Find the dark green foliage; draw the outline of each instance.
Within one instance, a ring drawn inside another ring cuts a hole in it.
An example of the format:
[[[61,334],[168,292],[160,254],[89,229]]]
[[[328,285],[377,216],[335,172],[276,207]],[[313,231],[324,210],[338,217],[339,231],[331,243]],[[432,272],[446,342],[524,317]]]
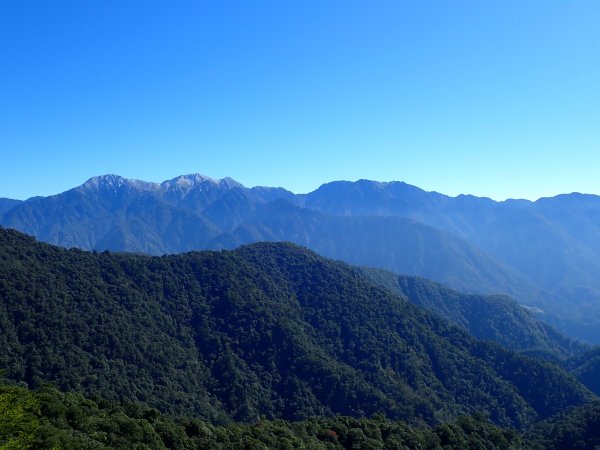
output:
[[[569,363],[570,368],[573,374],[586,386],[597,395],[600,395],[600,347],[597,347],[592,350],[578,357],[573,358]]]
[[[597,450],[600,446],[600,401],[597,400],[586,405],[571,409],[537,425],[527,434],[528,438],[538,443],[539,449],[550,450]]]
[[[165,416],[160,415],[157,411],[139,404],[119,404],[99,399],[92,400],[76,393],[64,394],[49,386],[36,391],[1,384],[0,389],[0,448],[39,449],[102,449],[115,448],[130,449],[165,448],[165,442],[172,442],[179,437],[181,441],[186,438],[183,429]]]
[[[461,414],[485,411],[495,423],[520,427],[592,398],[591,393],[557,366],[511,353],[493,344],[478,342],[460,329],[370,283],[361,270],[322,258],[307,250],[288,244],[256,244],[231,252],[207,252],[161,257],[105,253],[97,254],[51,247],[13,231],[0,230],[0,362],[6,369],[7,377],[37,387],[50,380],[63,390],[97,393],[114,401],[139,401],[177,415],[188,414],[218,422],[230,419],[253,422],[260,417],[294,419],[326,415],[370,416],[381,411],[393,419],[404,419],[416,423],[438,423]]]
[[[206,390],[207,370],[198,357],[192,330],[184,325],[190,318],[189,306],[180,303],[177,308],[167,311],[175,302],[159,302],[152,295],[163,297],[163,284],[147,285],[147,292],[141,291],[127,274],[137,257],[123,258],[107,254],[97,255],[76,250],[67,251],[47,245],[36,245],[34,241],[3,230],[0,239],[0,356],[8,377],[24,381],[32,387],[38,387],[46,381],[54,381],[60,389],[99,392],[112,400],[135,400],[146,401],[166,411],[191,411],[212,416],[218,411]]]
[[[49,386],[37,391],[0,384],[0,447],[26,449],[106,449],[111,448],[134,449],[241,449],[278,449],[282,450],[309,449],[371,449],[375,450],[408,448],[440,450],[450,448],[494,450],[524,448],[526,444],[517,432],[496,427],[480,417],[461,416],[454,421],[432,428],[423,426],[416,427],[377,416],[371,419],[338,416],[330,418],[319,417],[297,422],[259,420],[252,424],[232,424],[225,426],[217,426],[195,419],[185,418],[175,421],[153,409],[137,403],[120,404],[100,399],[90,399],[78,394],[64,394]]]
[[[567,359],[584,352],[589,347],[563,336],[547,324],[536,319],[532,313],[507,296],[465,294],[422,278],[403,276],[379,269],[364,268],[364,271],[371,281],[377,285],[388,289],[397,295],[406,297],[413,303],[439,314],[453,323],[466,329],[476,338],[494,341],[509,349],[561,363],[565,363]]]
[[[215,425],[201,420],[185,417],[175,420],[139,403],[118,403],[105,400],[99,397],[89,398],[77,393],[63,393],[48,385],[35,391],[0,383],[0,448],[39,449],[105,449],[112,448],[135,449],[211,449],[218,450],[249,449],[313,450],[340,449],[429,449],[434,450],[463,449],[483,450],[504,449],[554,450],[595,449],[600,443],[600,400],[569,410],[536,425],[524,435],[513,429],[503,429],[491,424],[484,415],[462,416],[434,427],[409,425],[377,415],[369,419],[343,416],[327,417],[316,417],[296,422],[260,419],[250,424]]]

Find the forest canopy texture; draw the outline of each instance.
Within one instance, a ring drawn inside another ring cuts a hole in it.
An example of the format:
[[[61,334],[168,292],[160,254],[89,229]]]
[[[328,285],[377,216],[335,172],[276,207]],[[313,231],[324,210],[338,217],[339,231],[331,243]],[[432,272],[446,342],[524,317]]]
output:
[[[45,244],[14,231],[0,230],[0,340],[0,361],[8,378],[35,388],[52,381],[60,390],[99,394],[111,401],[138,401],[175,416],[190,415],[220,424],[230,420],[254,422],[260,418],[295,420],[339,414],[358,417],[382,413],[390,418],[434,425],[462,414],[485,412],[495,424],[520,428],[593,398],[593,394],[560,367],[508,351],[494,344],[477,341],[464,331],[369,282],[363,272],[345,264],[325,259],[310,251],[290,244],[267,243],[250,245],[234,251],[202,252],[160,257],[67,250]]]

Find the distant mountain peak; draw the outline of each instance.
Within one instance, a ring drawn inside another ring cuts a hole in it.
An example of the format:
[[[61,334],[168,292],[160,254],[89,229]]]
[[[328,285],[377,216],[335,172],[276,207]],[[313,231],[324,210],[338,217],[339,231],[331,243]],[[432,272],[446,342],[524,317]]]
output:
[[[112,185],[121,184],[128,180],[127,179],[118,175],[112,174],[106,174],[104,175],[94,176],[85,182],[82,186],[85,187],[97,187],[103,185]]]
[[[86,181],[81,187],[84,189],[120,189],[126,187],[132,187],[139,190],[153,190],[157,188],[157,184],[140,180],[130,179],[114,174],[107,174],[105,175],[95,176]]]
[[[355,183],[361,185],[370,185],[380,187],[385,187],[389,185],[398,184],[407,184],[401,181],[391,181],[389,182],[372,180],[368,179],[360,179]]]
[[[239,187],[243,187],[241,184],[231,178],[227,177],[220,179],[216,179],[197,173],[195,174],[182,175],[172,179],[163,182],[159,185],[163,191],[173,191],[173,190],[185,193],[198,186],[220,186],[228,188]]]
[[[244,187],[241,184],[229,177],[221,179],[216,179],[197,173],[193,174],[183,175],[158,183],[126,178],[115,174],[110,174],[95,176],[86,181],[80,188],[87,190],[119,190],[125,188],[131,188],[142,191],[147,190],[169,192],[176,192],[184,195],[193,189],[205,187],[220,187],[227,188]]]
[[[342,188],[359,188],[364,187],[384,189],[399,187],[409,188],[417,190],[422,190],[419,188],[402,181],[379,181],[367,179],[360,179],[356,181],[351,181],[343,180],[328,182],[321,185],[317,190],[335,188],[333,189]]]

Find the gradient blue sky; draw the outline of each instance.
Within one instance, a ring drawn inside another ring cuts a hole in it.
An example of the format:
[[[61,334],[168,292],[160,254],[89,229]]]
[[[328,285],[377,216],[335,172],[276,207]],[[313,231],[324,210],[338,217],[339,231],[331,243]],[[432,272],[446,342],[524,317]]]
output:
[[[59,193],[95,175],[110,173],[157,182],[182,174],[199,172],[216,178],[231,176],[245,185],[280,185],[295,192],[307,192],[330,180],[367,178],[381,181],[400,180],[451,195],[467,193],[501,199],[512,197],[531,198],[575,191],[600,194],[600,2],[594,1],[234,1],[54,1],[2,0],[0,8],[0,197],[22,198]]]

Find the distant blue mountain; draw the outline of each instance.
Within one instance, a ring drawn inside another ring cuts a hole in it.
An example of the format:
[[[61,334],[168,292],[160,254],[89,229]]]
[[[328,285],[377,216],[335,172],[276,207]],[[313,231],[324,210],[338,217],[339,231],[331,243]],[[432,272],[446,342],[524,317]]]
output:
[[[3,214],[18,205],[18,204],[23,203],[21,202],[23,201],[6,198],[0,198],[0,215]]]
[[[218,180],[193,173],[157,184],[110,175],[95,177],[78,187],[57,195],[20,202],[0,201],[1,223],[54,244],[85,249],[142,252],[152,254],[175,253],[201,249],[233,248],[243,243],[285,240],[309,247],[327,256],[405,274],[423,276],[469,293],[508,294],[537,311],[546,319],[571,335],[595,342],[600,341],[600,196],[569,194],[535,201],[519,200],[496,201],[467,195],[452,197],[399,182],[382,183],[363,179],[356,182],[338,181],[326,184],[309,194],[297,195],[280,188],[259,187],[247,188],[229,178]]]

